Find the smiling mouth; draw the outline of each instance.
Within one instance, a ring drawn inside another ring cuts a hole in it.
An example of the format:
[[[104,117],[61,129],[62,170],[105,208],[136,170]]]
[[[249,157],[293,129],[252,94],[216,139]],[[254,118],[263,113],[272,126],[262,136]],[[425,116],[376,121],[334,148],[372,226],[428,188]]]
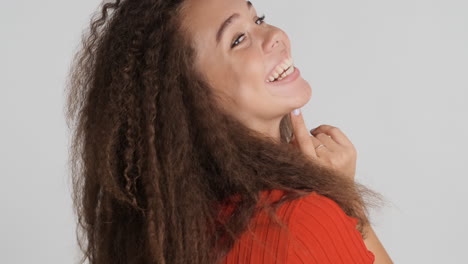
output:
[[[279,80],[280,76],[289,70],[292,66],[289,67],[282,72],[281,73],[278,77],[279,78],[275,78],[272,82],[275,82]],[[288,76],[283,77],[285,78]]]
[[[267,83],[273,84],[274,83],[282,81],[285,79],[288,79],[291,75],[295,74],[295,69],[294,65],[292,65],[290,66],[281,72],[281,74],[279,74],[277,78],[276,78],[271,81],[267,80]],[[284,77],[281,77],[282,76]]]

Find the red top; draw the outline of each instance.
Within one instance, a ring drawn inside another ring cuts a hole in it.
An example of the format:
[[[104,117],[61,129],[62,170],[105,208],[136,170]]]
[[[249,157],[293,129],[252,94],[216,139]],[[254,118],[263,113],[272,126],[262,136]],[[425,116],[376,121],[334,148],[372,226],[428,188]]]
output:
[[[346,215],[336,202],[313,191],[311,194],[281,205],[276,213],[280,219],[286,223],[291,235],[289,238],[286,231],[272,222],[273,220],[269,218],[265,210],[255,215],[248,227],[253,232],[245,231],[235,244],[222,263],[227,264],[268,264],[272,263],[281,264],[285,263],[290,264],[304,263],[317,264],[339,264],[374,263],[375,255],[367,249],[360,233],[356,228],[357,219]],[[275,201],[281,198],[285,191],[281,190],[261,191],[261,200]]]

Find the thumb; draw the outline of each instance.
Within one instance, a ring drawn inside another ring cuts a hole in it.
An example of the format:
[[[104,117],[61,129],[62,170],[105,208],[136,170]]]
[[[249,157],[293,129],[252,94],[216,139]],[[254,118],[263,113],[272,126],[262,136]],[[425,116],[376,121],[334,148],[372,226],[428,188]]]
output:
[[[293,128],[296,143],[299,147],[302,152],[308,156],[313,157],[317,157],[313,143],[311,137],[307,128],[300,109],[296,109],[290,113],[290,117]]]

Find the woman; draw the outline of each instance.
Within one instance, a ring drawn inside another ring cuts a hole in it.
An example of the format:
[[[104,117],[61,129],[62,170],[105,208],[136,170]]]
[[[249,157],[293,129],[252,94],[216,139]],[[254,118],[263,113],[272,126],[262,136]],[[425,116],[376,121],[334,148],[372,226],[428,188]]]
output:
[[[251,3],[243,0],[141,0],[137,1],[118,1],[104,4],[100,17],[93,19],[71,71],[68,99],[68,124],[74,128],[71,162],[73,177],[75,207],[79,222],[80,246],[84,253],[82,261],[94,263],[258,263],[259,256],[272,256],[263,258],[263,263],[293,263],[300,261],[311,263],[352,263],[372,263],[375,254],[375,263],[391,263],[369,224],[364,194],[377,199],[379,194],[354,181],[356,153],[351,143],[339,129],[324,125],[317,128],[310,137],[301,115],[290,115],[291,111],[305,105],[311,96],[311,88],[293,65],[289,39],[283,31],[262,21],[265,17],[258,17]],[[329,224],[339,220],[341,224],[331,225],[327,232],[336,232],[335,236],[318,237],[320,243],[314,245],[312,236],[316,226]],[[256,239],[260,231],[251,225],[269,219],[274,219],[266,225],[274,236],[265,236],[263,241]],[[315,205],[336,216],[327,220],[311,209]],[[319,222],[304,229],[297,227],[309,223],[308,214]],[[238,246],[244,242],[253,243],[249,253]],[[256,247],[273,240],[277,241],[270,247]],[[294,208],[294,213],[286,213],[285,208]],[[300,236],[307,228],[311,232],[306,236]],[[346,248],[353,242],[354,249]]]

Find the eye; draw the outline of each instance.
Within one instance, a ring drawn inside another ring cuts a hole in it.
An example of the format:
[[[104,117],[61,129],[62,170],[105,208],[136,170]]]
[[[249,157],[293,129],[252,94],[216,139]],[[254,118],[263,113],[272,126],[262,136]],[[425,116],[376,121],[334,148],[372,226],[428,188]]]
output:
[[[243,40],[245,37],[245,33],[241,33],[243,34],[240,34],[237,38],[231,45],[231,49],[235,47],[241,43],[242,41],[239,42],[239,41],[242,37]],[[257,25],[260,25],[264,23],[265,15],[260,16],[262,17],[258,17],[258,18],[255,22]],[[260,21],[260,24],[258,24],[257,23]]]
[[[259,20],[261,23],[259,24],[263,24],[264,23],[265,15],[263,15],[257,19],[256,22],[256,24]]]

